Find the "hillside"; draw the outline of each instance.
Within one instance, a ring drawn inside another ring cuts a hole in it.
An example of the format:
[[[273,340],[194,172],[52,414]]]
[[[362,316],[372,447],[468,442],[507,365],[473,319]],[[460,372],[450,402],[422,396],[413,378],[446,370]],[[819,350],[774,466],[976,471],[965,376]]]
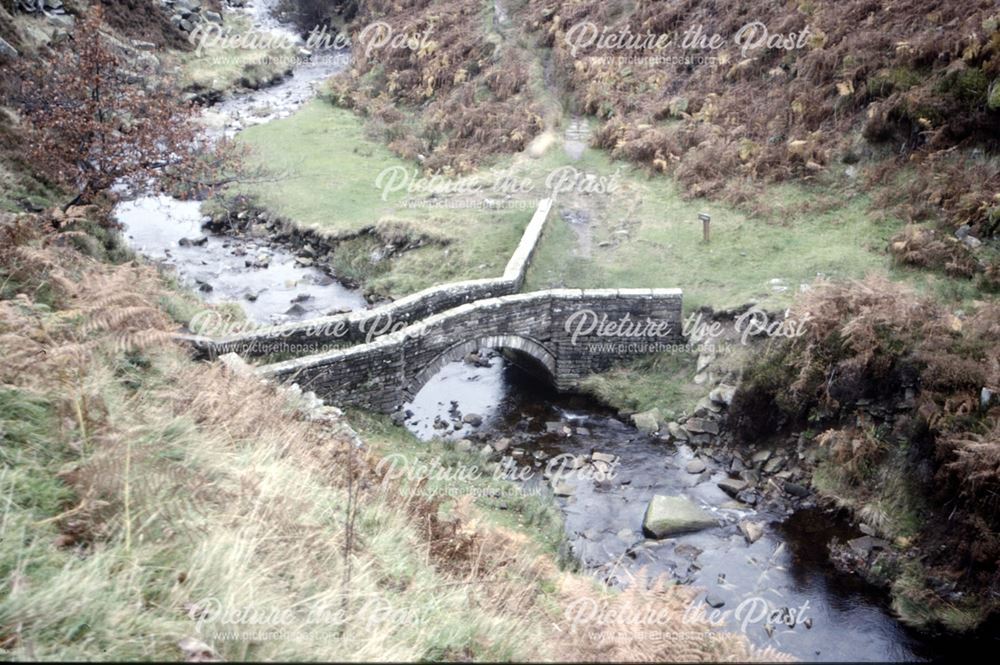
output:
[[[0,491],[0,653],[11,660],[686,662],[923,658],[992,651],[1000,618],[1000,308],[1000,7],[992,0],[865,0],[780,2],[720,0],[127,0],[0,0]],[[419,347],[423,318],[456,312],[422,291],[500,277],[524,234],[532,240],[509,300],[492,291],[471,304],[515,306],[534,290],[641,289],[681,289],[670,315],[685,322],[675,345],[581,369],[557,392],[560,332],[525,333],[517,311],[497,334],[433,329],[442,338]],[[216,354],[205,320],[238,330],[339,321],[400,298],[427,299],[427,311],[357,340],[324,339],[305,349]],[[328,383],[341,343],[362,348],[346,366],[365,381],[399,383],[392,408],[335,400]],[[277,364],[309,353],[319,369],[315,385],[264,378]],[[345,52],[323,50],[306,40],[319,27],[347,40]],[[582,479],[562,483],[549,465],[566,454]],[[743,333],[749,315],[775,327]],[[689,321],[728,330],[715,340]],[[231,39],[198,42],[208,29]]]

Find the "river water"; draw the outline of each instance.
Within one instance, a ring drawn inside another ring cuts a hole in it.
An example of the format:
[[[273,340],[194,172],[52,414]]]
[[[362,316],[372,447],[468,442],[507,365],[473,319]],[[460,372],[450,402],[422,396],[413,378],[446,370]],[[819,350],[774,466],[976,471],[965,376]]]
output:
[[[837,572],[827,558],[827,544],[835,537],[843,542],[864,534],[815,507],[788,514],[767,508],[756,510],[732,500],[715,484],[727,476],[720,461],[687,445],[675,445],[641,433],[610,410],[585,397],[558,395],[534,374],[524,373],[497,354],[487,354],[487,367],[460,361],[445,366],[405,407],[412,413],[406,425],[417,437],[475,438],[482,441],[510,438],[510,464],[534,469],[533,480],[541,479],[547,461],[564,454],[582,458],[597,452],[618,456],[613,480],[573,474],[559,492],[571,495],[554,497],[562,512],[570,551],[585,571],[615,587],[631,584],[643,571],[649,579],[660,575],[704,590],[697,600],[707,615],[717,610],[721,629],[744,632],[756,645],[769,645],[805,661],[887,661],[932,659],[961,652],[982,654],[998,645],[993,637],[935,639],[906,628],[890,614],[887,595],[871,588],[856,577]],[[716,515],[721,526],[658,541],[642,536],[643,513],[653,494],[684,495]],[[736,526],[741,519],[764,523],[764,535],[750,545]],[[688,473],[688,463],[697,457],[706,467],[701,473]],[[469,413],[483,418],[478,428],[460,422]]]
[[[639,574],[661,575],[704,589],[699,602],[709,597],[725,630],[741,630],[755,643],[774,647],[806,661],[914,660],[956,653],[971,644],[947,639],[937,640],[910,632],[890,615],[886,596],[833,569],[826,556],[826,546],[834,536],[842,541],[862,534],[815,508],[791,514],[735,503],[717,487],[726,462],[688,446],[669,444],[640,433],[609,410],[585,398],[556,394],[543,382],[487,351],[478,365],[459,362],[445,366],[407,406],[412,415],[405,425],[418,437],[477,437],[485,441],[505,437],[512,441],[510,463],[538,470],[552,456],[603,453],[618,457],[614,479],[570,478],[555,500],[564,516],[567,545],[584,570],[613,586],[632,584]],[[264,323],[306,318],[366,306],[363,297],[316,268],[299,264],[293,251],[253,237],[208,234],[199,203],[156,194],[120,203],[115,212],[133,249],[174,269],[179,279],[211,303],[238,302],[251,320]],[[216,105],[205,114],[206,136],[233,135],[247,126],[285,117],[316,94],[316,85],[348,64],[345,53],[331,52],[297,63],[292,77],[268,89],[240,95]],[[646,505],[653,494],[680,494],[709,510],[719,519],[719,527],[658,541],[643,538],[641,524]],[[269,16],[273,0],[260,0],[246,9],[262,29],[292,33]],[[742,519],[763,523],[764,535],[750,545],[736,527]],[[480,426],[461,423],[461,413],[481,416]],[[697,457],[706,468],[690,474],[687,464]],[[976,641],[978,648],[993,648],[995,640]],[[775,609],[786,621],[774,621]]]
[[[181,283],[199,291],[210,303],[239,302],[249,320],[264,324],[278,323],[363,308],[368,304],[359,291],[343,287],[333,276],[315,267],[302,265],[290,248],[250,236],[211,234],[201,228],[209,219],[200,212],[200,202],[160,194],[139,197],[119,203],[114,213],[131,248],[173,269]],[[349,64],[349,52],[333,49],[313,54],[299,53],[289,64],[294,70],[293,75],[271,87],[234,96],[206,110],[201,118],[208,139],[223,135],[231,137],[243,128],[286,117],[315,96],[319,85]],[[295,33],[272,18],[270,12],[276,0],[258,0],[245,8],[259,29],[281,35],[293,44],[300,39]]]

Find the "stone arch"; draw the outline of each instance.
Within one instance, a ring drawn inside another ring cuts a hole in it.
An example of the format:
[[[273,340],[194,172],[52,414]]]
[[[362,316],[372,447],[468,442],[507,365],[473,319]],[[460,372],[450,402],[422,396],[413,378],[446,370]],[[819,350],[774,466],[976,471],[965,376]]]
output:
[[[423,386],[447,364],[463,358],[468,354],[481,348],[505,349],[516,350],[537,360],[545,369],[554,383],[557,375],[555,355],[536,340],[521,335],[501,334],[482,337],[461,342],[453,345],[441,353],[419,370],[403,391],[405,400],[410,400],[420,391]]]

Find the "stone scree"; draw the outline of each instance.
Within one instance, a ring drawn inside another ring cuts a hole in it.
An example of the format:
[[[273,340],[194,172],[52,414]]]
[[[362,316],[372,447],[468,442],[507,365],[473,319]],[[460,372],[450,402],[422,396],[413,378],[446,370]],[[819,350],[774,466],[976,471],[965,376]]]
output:
[[[517,293],[522,286],[529,263],[543,231],[552,206],[552,199],[541,199],[501,277],[455,282],[425,289],[380,307],[258,329],[251,333],[216,338],[197,335],[178,335],[177,340],[190,344],[201,357],[213,358],[231,351],[247,357],[267,355],[285,348],[317,348],[325,344],[348,345],[371,341],[383,335],[400,330],[429,316],[478,300]]]
[[[389,414],[411,398],[445,364],[461,358],[479,347],[515,350],[533,357],[548,373],[557,389],[564,391],[574,390],[585,375],[610,368],[613,363],[664,349],[666,345],[683,343],[680,289],[605,289],[583,290],[559,289],[496,297],[458,306],[365,344],[260,367],[256,372],[263,377],[297,382],[303,390],[311,390],[331,404],[360,406]],[[648,319],[669,326],[656,336],[600,336],[595,329],[572,340],[572,332],[581,319],[569,317],[586,309],[609,322],[618,322],[627,314],[632,324],[644,324]]]

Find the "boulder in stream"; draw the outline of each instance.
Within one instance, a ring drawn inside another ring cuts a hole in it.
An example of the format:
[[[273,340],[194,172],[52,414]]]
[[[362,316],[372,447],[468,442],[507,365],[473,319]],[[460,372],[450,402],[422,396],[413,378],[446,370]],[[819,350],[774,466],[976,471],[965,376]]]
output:
[[[738,527],[741,532],[749,544],[752,544],[761,538],[764,531],[763,523],[748,520],[744,520],[739,523]]]
[[[681,441],[687,441],[690,437],[689,432],[676,422],[672,421],[667,424],[668,433],[675,439]]]
[[[695,433],[704,433],[714,435],[718,435],[719,431],[718,423],[704,418],[690,418],[685,422],[684,427],[688,432]]]
[[[555,496],[564,497],[569,497],[575,494],[576,488],[574,485],[562,480],[552,482],[552,489]]]
[[[685,469],[687,473],[694,474],[699,474],[705,471],[707,467],[703,461],[699,459],[693,459],[687,463]]]
[[[192,238],[183,237],[178,241],[178,245],[184,247],[197,246],[201,246],[205,245],[208,241],[207,236],[200,236]]]
[[[720,595],[716,592],[709,591],[705,598],[705,603],[713,608],[720,608],[724,606],[725,602]]]
[[[492,442],[492,446],[496,452],[500,453],[504,453],[510,448],[511,444],[511,439],[508,437],[502,437],[497,439]]]
[[[661,415],[658,409],[654,409],[647,411],[633,414],[631,417],[634,425],[640,432],[648,434],[653,434],[657,432],[660,426]]]
[[[712,527],[717,525],[717,520],[712,514],[702,509],[684,496],[673,496],[655,495],[648,504],[643,520],[643,533],[650,537],[659,539],[679,534],[693,532]]]

